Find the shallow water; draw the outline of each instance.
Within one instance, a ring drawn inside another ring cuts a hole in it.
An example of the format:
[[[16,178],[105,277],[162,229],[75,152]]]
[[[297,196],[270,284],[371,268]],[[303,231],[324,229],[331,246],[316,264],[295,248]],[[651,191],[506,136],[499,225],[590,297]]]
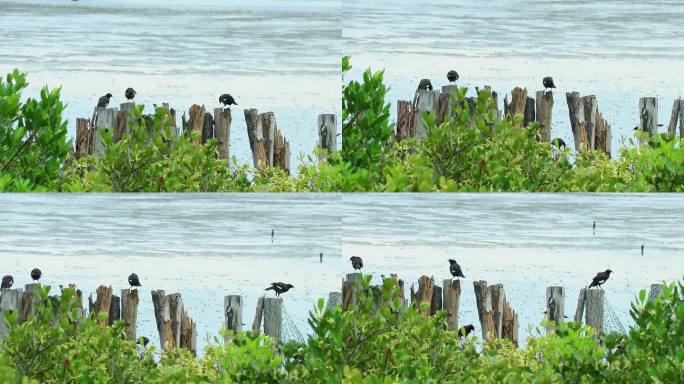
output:
[[[372,274],[375,282],[380,282],[380,275],[395,273],[405,282],[406,291],[422,275],[434,276],[436,284],[442,285],[442,280],[450,278],[448,258],[454,258],[462,267],[467,279],[463,279],[459,324],[475,324],[479,334],[480,329],[471,281],[486,280],[489,284],[502,283],[508,300],[519,315],[521,340],[529,334],[528,329],[540,325],[545,309],[545,288],[557,284],[566,288],[565,314],[572,319],[580,289],[588,285],[596,272],[611,268],[614,272],[604,287],[608,302],[623,325],[633,324],[629,314],[630,305],[640,290],[660,281],[681,279],[684,275],[684,237],[678,232],[684,222],[684,199],[678,195],[650,194],[405,194],[344,194],[344,205],[342,258],[345,264],[344,273],[350,273],[349,256],[358,255],[364,259],[364,272]],[[645,246],[644,256],[640,250],[641,244]],[[595,220],[596,234],[591,230]]]
[[[243,329],[251,328],[257,300],[272,281],[282,281],[292,283],[295,288],[283,295],[285,310],[302,334],[311,333],[306,319],[319,298],[327,298],[329,292],[339,290],[341,222],[339,216],[330,213],[340,211],[339,194],[185,194],[163,195],[139,194],[61,194],[4,194],[0,200],[0,274],[13,274],[16,288],[30,282],[29,270],[39,266],[43,272],[42,283],[52,286],[55,293],[59,284],[75,283],[88,297],[101,284],[112,285],[116,295],[127,286],[127,275],[135,271],[140,277],[142,285],[138,313],[138,335],[146,335],[158,346],[158,340],[150,291],[157,289],[181,293],[185,307],[198,326],[198,349],[206,345],[206,335],[216,336],[223,323],[223,297],[231,293],[244,296]],[[324,252],[323,263],[319,263],[319,252]],[[271,229],[275,229],[274,240],[271,244]]]
[[[638,99],[644,96],[659,96],[659,122],[665,124],[659,132],[666,131],[674,98],[681,95],[684,85],[684,76],[678,75],[684,53],[684,39],[680,38],[680,21],[684,14],[684,3],[675,1],[655,1],[640,3],[615,0],[599,2],[559,0],[535,1],[526,0],[510,1],[457,2],[442,0],[391,2],[387,0],[374,1],[346,0],[343,7],[343,54],[352,56],[353,71],[349,78],[360,78],[360,71],[366,68],[385,69],[386,84],[391,87],[389,97],[394,117],[397,99],[411,99],[420,78],[430,78],[435,88],[446,84],[446,71],[453,68],[460,73],[459,84],[469,87],[471,95],[475,86],[491,85],[500,95],[500,110],[503,106],[503,96],[516,86],[527,87],[529,95],[542,88],[541,79],[548,75],[554,76],[556,87],[553,114],[552,135],[572,144],[565,92],[578,90],[582,95],[595,94],[600,110],[612,126],[615,156],[622,137],[632,137],[633,129],[638,123]]]
[[[66,113],[71,137],[75,137],[75,117],[91,117],[97,98],[108,92],[114,94],[110,106],[117,106],[124,101],[123,92],[131,85],[139,92],[136,99],[151,111],[152,104],[170,103],[176,109],[180,127],[180,117],[193,103],[204,104],[211,113],[218,104],[218,95],[230,92],[240,105],[233,108],[233,122],[231,132],[231,152],[243,163],[252,164],[243,112],[243,108],[256,108],[261,112],[274,111],[280,129],[291,144],[292,164],[296,166],[300,152],[310,153],[318,141],[317,116],[321,113],[339,113],[339,72],[341,24],[340,2],[334,0],[296,1],[254,0],[247,7],[243,2],[208,0],[195,1],[169,0],[139,1],[51,0],[17,1],[0,0],[0,73],[4,74],[16,67],[29,73],[30,88],[23,97],[36,97],[44,84],[54,87],[62,85],[62,97],[69,105]]]

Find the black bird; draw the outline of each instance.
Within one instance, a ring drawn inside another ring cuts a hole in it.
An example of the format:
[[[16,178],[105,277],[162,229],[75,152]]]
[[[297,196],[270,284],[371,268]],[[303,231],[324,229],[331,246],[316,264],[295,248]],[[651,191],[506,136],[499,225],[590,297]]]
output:
[[[363,262],[361,257],[357,256],[353,256],[349,258],[351,259],[350,260],[354,270],[361,270],[363,267]]]
[[[641,245],[641,254],[643,257],[644,251],[644,245]]]
[[[552,140],[552,144],[556,146],[560,149],[562,150],[562,149],[566,148],[566,144],[564,140],[560,138],[555,138]]]
[[[106,108],[108,105],[112,96],[112,94],[111,93],[107,93],[107,94],[99,98],[98,102],[97,107]]]
[[[0,288],[6,288],[10,289],[13,284],[14,280],[12,275],[7,275],[3,276]]]
[[[590,288],[594,287],[598,287],[602,289],[601,286],[603,284],[607,281],[610,276],[610,274],[613,272],[609,269],[605,270],[607,271],[597,273],[597,274],[593,279],[589,287]]]
[[[36,268],[35,268],[31,270],[30,275],[32,279],[34,282],[40,280],[42,273],[40,269]]]
[[[149,343],[149,338],[144,336],[142,336],[137,339],[136,344],[141,345],[144,347],[146,347]]]
[[[230,105],[238,105],[235,101],[235,99],[229,94],[222,94],[219,98],[219,103],[223,104],[224,108],[226,107],[230,108]]]
[[[131,89],[130,87],[125,90],[125,98],[128,100],[132,100],[134,99],[136,95],[136,91],[132,88]]]
[[[450,70],[447,74],[447,78],[450,83],[455,83],[459,78],[459,77],[458,73],[454,70]]]
[[[552,77],[548,76],[543,78],[543,86],[545,87],[545,91],[550,88],[556,88],[556,87],[553,81]]]
[[[466,337],[475,330],[475,329],[474,325],[470,324],[467,325],[460,328],[459,327],[458,334],[459,338]]]
[[[142,285],[140,283],[138,275],[134,273],[131,273],[128,278],[128,283],[129,283],[131,287],[142,287]]]
[[[460,266],[455,260],[451,259],[449,259],[450,267],[450,271],[452,275],[452,277],[460,277],[465,278],[465,277]]]
[[[430,80],[428,79],[422,79],[419,83],[418,89],[421,90],[433,90],[433,87]]]
[[[293,285],[280,282],[273,282],[270,287],[269,287],[264,290],[274,290],[277,297],[278,297],[283,293],[288,292],[291,288],[295,288],[294,287]]]

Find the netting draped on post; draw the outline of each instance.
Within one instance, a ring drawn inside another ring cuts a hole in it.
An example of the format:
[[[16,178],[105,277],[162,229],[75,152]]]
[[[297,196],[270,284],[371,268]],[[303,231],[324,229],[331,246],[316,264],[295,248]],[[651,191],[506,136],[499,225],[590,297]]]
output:
[[[605,310],[604,314],[603,331],[604,333],[613,332],[617,332],[622,334],[626,334],[627,332],[625,327],[620,320],[617,314],[613,308],[608,301],[607,297],[604,295],[604,304]]]
[[[289,314],[284,304],[282,305],[283,313],[282,320],[283,318],[282,327],[282,341],[293,341],[305,342],[304,337],[295,324],[292,318]]]

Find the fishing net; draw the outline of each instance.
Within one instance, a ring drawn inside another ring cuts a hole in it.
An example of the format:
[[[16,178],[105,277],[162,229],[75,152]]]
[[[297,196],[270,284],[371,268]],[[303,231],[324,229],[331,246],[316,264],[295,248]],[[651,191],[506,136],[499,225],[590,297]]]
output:
[[[621,334],[625,334],[627,333],[626,329],[624,325],[620,320],[617,314],[609,302],[606,295],[604,295],[604,304],[605,312],[604,310],[603,332],[607,333],[610,332],[617,332]]]
[[[303,342],[305,341],[304,337],[295,324],[292,317],[289,314],[283,302],[282,311],[283,309],[282,326],[282,333],[281,338],[285,341],[294,341]]]

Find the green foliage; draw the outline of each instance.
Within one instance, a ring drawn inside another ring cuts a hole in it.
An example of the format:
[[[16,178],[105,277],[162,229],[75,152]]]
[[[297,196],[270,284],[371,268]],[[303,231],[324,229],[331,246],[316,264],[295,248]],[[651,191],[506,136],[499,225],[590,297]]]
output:
[[[10,331],[9,336],[0,341],[0,381],[19,383],[353,383],[439,383],[456,381],[466,383],[633,383],[648,382],[675,383],[684,382],[684,352],[681,347],[684,342],[684,283],[667,284],[658,300],[648,301],[644,290],[630,311],[635,324],[626,335],[612,333],[596,335],[591,328],[570,323],[560,324],[553,332],[528,338],[526,347],[519,348],[506,341],[478,342],[476,337],[461,339],[453,332],[446,330],[446,314],[440,310],[435,316],[423,317],[421,308],[403,308],[395,279],[386,279],[380,287],[370,286],[370,276],[363,276],[357,302],[343,312],[340,307],[328,308],[321,298],[308,319],[313,331],[306,342],[288,342],[274,345],[269,337],[249,332],[230,334],[231,341],[226,342],[223,335],[214,339],[206,348],[202,357],[195,357],[189,351],[178,349],[157,356],[154,347],[146,349],[124,340],[123,323],[117,322],[111,327],[102,327],[95,319],[79,317],[73,291],[65,290],[61,298],[49,298],[47,286],[39,294],[40,299],[34,314],[20,324],[17,313],[4,313]]]
[[[27,87],[26,75],[16,70],[8,74],[4,82],[0,77],[0,191],[53,190],[59,188],[62,172],[72,143],[66,140],[67,124],[62,118],[64,106],[60,100],[60,89],[41,88],[39,101],[31,98],[22,103],[20,99],[21,91]]]

